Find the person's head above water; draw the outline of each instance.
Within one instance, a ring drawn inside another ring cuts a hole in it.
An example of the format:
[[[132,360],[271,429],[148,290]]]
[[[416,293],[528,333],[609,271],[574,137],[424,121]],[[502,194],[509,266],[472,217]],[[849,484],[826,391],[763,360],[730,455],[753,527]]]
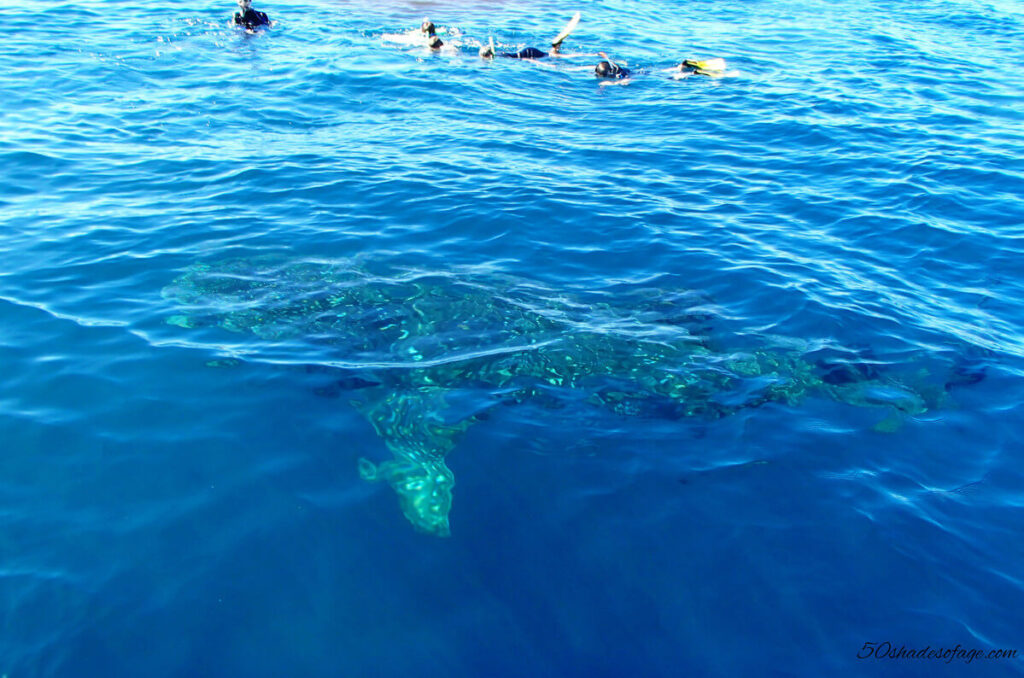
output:
[[[426,17],[421,25],[421,32],[429,36],[434,36],[436,33],[436,26],[428,19]]]
[[[597,77],[614,78],[623,77],[628,74],[628,70],[616,64],[611,63],[608,61],[601,61],[595,68],[595,73]]]
[[[244,11],[250,9],[252,5],[252,0],[237,0],[238,7]]]

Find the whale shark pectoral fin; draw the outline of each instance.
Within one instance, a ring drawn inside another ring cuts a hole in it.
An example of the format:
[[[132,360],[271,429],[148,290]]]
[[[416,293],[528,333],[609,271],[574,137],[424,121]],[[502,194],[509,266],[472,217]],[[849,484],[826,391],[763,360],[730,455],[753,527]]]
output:
[[[397,493],[402,512],[415,528],[426,533],[442,537],[450,536],[449,514],[452,502],[453,474],[442,459],[432,461],[416,462],[405,459],[396,459],[376,465],[360,457],[359,468],[360,476],[369,481],[386,480]]]

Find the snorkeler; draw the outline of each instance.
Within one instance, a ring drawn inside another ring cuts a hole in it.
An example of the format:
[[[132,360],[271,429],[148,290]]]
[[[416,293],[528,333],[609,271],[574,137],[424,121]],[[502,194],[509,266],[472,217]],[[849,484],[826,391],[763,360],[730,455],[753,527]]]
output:
[[[234,13],[234,23],[241,26],[251,31],[259,27],[267,26],[271,23],[267,14],[253,9],[251,0],[238,0],[239,8],[243,11]]]
[[[558,56],[563,42],[573,31],[579,23],[581,15],[578,11],[558,35],[551,41],[551,52],[547,53],[535,47],[528,47],[515,52],[504,52],[496,53],[494,46],[493,39],[488,44],[481,47],[478,54],[482,58],[492,58],[496,57],[518,59],[537,59]]]
[[[440,49],[444,44],[436,34],[436,26],[428,19],[426,17],[421,25],[421,31],[428,39],[428,45],[431,49],[436,50]]]
[[[632,74],[630,70],[613,62],[607,60],[599,62],[595,68],[595,73],[598,78],[608,78],[621,79],[628,78]]]
[[[495,53],[493,43],[482,46],[479,51],[480,58],[492,58],[497,57],[502,58],[525,59],[535,59],[546,58],[550,54],[533,47],[528,47],[516,52],[503,52]],[[558,54],[558,48],[553,46],[551,55]]]

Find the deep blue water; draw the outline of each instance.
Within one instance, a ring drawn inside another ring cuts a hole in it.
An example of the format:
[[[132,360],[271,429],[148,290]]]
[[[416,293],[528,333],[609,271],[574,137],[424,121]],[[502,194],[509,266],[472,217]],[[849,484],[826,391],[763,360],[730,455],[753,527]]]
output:
[[[277,22],[269,32],[250,36],[230,26],[231,3],[26,2],[0,6],[0,674],[10,678],[170,676],[1007,676],[1024,674],[1024,188],[1024,8],[1016,1],[800,2],[733,0],[683,8],[676,2],[278,2],[256,5]],[[361,480],[356,460],[389,458],[383,441],[350,401],[371,388],[323,388],[340,371],[362,375],[363,357],[301,335],[282,339],[209,327],[193,330],[166,322],[181,310],[164,289],[192,266],[271,255],[290,262],[481,283],[484,298],[507,279],[580,309],[674,297],[699,308],[700,331],[636,309],[629,331],[699,333],[722,356],[782,348],[821,370],[823,355],[930,392],[923,408],[861,407],[819,395],[740,406],[721,416],[628,416],[589,404],[587,394],[492,408],[494,393],[459,382],[439,385],[467,395],[482,420],[468,428],[446,460],[456,476],[450,538],[417,533],[404,517],[390,487]],[[545,44],[576,9],[584,19],[553,65],[478,59],[475,48],[491,35],[503,49]],[[866,642],[937,648],[1017,649],[1017,659],[857,659]],[[665,70],[684,58],[725,57],[729,77],[672,80]],[[591,73],[599,49],[638,72],[627,86],[600,86]],[[390,38],[418,26],[427,13],[450,46],[438,53]]]

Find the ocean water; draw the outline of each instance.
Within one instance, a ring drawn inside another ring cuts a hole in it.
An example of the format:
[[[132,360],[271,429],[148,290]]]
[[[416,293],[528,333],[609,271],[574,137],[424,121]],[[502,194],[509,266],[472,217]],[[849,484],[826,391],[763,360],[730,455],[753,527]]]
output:
[[[735,0],[686,7],[674,2],[348,2],[285,0],[257,4],[276,24],[252,35],[231,26],[232,3],[28,0],[0,5],[0,668],[6,678],[449,676],[1012,676],[1024,674],[1024,220],[1024,6],[1011,0],[922,2]],[[433,464],[442,458],[455,477],[447,537],[415,529],[390,486],[360,477],[413,450]],[[475,49],[490,38],[505,50],[545,45],[577,9],[583,18],[558,61],[480,60]],[[681,58],[725,58],[726,77],[670,77]],[[635,71],[630,83],[602,85],[591,73],[601,51]],[[428,14],[448,46],[435,54],[407,34]],[[985,657],[886,657],[903,649],[982,649]],[[563,365],[543,380],[523,365],[569,355],[585,379]],[[667,378],[688,384],[685,398],[661,392]],[[991,649],[1017,650],[1016,658],[987,658]],[[511,378],[493,376],[512,359]]]

